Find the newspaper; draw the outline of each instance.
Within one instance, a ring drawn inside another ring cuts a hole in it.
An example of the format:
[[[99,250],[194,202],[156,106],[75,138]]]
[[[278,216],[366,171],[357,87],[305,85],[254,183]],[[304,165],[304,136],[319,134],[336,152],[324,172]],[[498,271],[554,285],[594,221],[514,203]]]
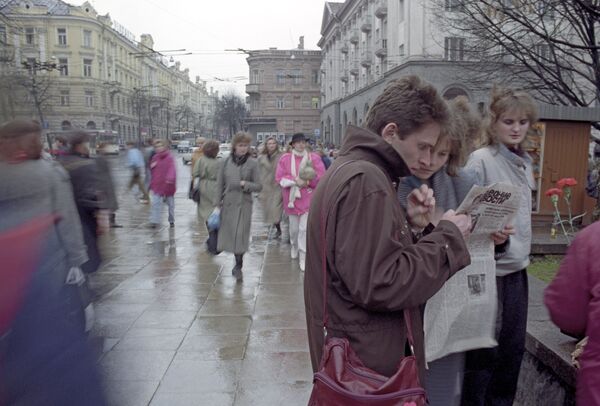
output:
[[[496,277],[496,266],[494,258],[494,244],[490,236],[494,232],[502,230],[506,224],[510,224],[518,209],[521,193],[519,188],[505,183],[497,183],[487,187],[473,186],[456,212],[470,215],[472,223],[471,234],[467,243],[471,258],[471,265],[461,270],[451,277],[444,285],[426,304],[424,319],[426,361],[430,362],[450,354],[478,348],[487,348],[496,346],[495,329],[497,306]]]

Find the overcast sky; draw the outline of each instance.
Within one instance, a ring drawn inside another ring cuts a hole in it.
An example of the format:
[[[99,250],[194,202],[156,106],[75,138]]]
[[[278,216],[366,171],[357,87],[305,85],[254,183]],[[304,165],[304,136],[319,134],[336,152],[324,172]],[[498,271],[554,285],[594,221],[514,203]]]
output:
[[[112,0],[92,0],[90,2],[99,14],[109,13],[111,17],[132,32],[138,41],[141,33],[150,33],[155,41],[155,50],[185,49],[199,53],[195,55],[173,57],[181,62],[182,68],[190,68],[190,79],[195,80],[196,74],[208,82],[207,87],[212,86],[222,93],[232,89],[244,96],[245,79],[236,83],[215,81],[214,77],[225,78],[248,77],[249,72],[245,56],[231,52],[225,52],[226,49],[266,49],[270,47],[276,47],[280,49],[292,49],[297,47],[299,36],[305,36],[305,49],[318,49],[316,44],[320,37],[320,27],[325,0],[237,0],[233,1],[221,0],[208,1],[204,0],[138,0],[134,1]],[[84,1],[74,1],[73,4],[81,5]]]

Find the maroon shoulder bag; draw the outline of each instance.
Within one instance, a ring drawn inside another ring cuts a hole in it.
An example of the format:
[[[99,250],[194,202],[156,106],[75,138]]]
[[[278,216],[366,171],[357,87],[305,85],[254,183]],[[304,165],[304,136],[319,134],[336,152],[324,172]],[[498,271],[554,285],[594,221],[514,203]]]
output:
[[[327,268],[326,223],[328,214],[325,203],[321,210],[321,233],[323,292],[323,312],[324,346],[319,371],[314,374],[313,381],[313,388],[309,402],[309,406],[331,406],[336,405],[352,406],[365,405],[382,406],[426,406],[426,391],[419,383],[417,362],[414,354],[402,359],[395,374],[390,377],[384,376],[366,367],[351,347],[347,338],[327,337],[328,314],[327,303]],[[412,350],[414,343],[409,312],[405,310],[404,315],[409,343]],[[339,166],[331,177],[344,166],[355,161],[348,161]],[[399,342],[398,345],[404,347],[404,343]]]

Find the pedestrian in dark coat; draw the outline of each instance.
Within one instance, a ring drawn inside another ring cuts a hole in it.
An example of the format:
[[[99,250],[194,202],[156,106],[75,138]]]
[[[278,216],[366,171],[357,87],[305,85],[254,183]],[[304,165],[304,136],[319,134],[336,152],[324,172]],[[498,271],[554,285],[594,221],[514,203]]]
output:
[[[366,128],[349,127],[339,156],[321,180],[314,194],[308,221],[308,245],[304,289],[309,345],[313,370],[318,370],[324,342],[323,326],[323,250],[325,250],[328,323],[328,337],[346,337],[358,356],[366,366],[385,376],[393,376],[404,354],[407,327],[402,311],[410,311],[421,383],[425,369],[421,307],[453,274],[470,263],[464,237],[469,231],[469,217],[449,211],[429,234],[414,243],[418,235],[433,228],[428,225],[434,211],[432,191],[425,186],[412,193],[406,213],[396,198],[395,183],[402,177],[407,176],[422,163],[428,162],[441,130],[448,120],[448,111],[445,103],[432,86],[413,76],[391,82],[371,108],[366,120]],[[321,226],[326,228],[323,239]]]
[[[104,232],[108,222],[105,198],[99,176],[98,168],[94,159],[89,157],[89,135],[83,132],[73,132],[69,137],[69,154],[57,157],[57,159],[69,173],[74,196],[82,227],[89,260],[82,267],[84,272],[89,273],[97,271],[101,264],[102,260],[98,244],[98,235]]]
[[[99,154],[96,158],[96,162],[103,194],[104,194],[106,207],[109,212],[109,222],[111,228],[118,228],[122,227],[121,225],[116,223],[116,212],[119,208],[117,197],[115,191],[111,168],[108,160],[106,157],[105,149],[107,145],[106,143],[101,143],[98,147]]]
[[[258,165],[255,159],[251,158],[249,149],[252,138],[248,133],[240,132],[235,135],[232,141],[232,154],[225,160],[218,176],[217,187],[218,192],[221,197],[221,221],[218,242],[218,251],[226,251],[235,254],[236,263],[231,272],[238,280],[242,278],[243,254],[248,251],[251,225],[253,202],[253,193],[262,191],[262,186],[260,182]]]
[[[600,239],[600,223],[596,222],[589,226],[579,233],[571,245],[565,257],[555,278],[545,290],[544,301],[549,311],[551,319],[560,329],[573,336],[578,337],[588,336],[588,341],[578,360],[580,365],[577,375],[576,399],[579,406],[600,406],[600,261],[598,257],[597,243]]]

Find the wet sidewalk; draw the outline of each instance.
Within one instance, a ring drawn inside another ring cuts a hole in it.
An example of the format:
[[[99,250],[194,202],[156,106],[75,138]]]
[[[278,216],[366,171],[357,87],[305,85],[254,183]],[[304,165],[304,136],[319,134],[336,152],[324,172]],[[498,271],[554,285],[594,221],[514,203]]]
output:
[[[239,284],[230,273],[234,263],[233,255],[224,253],[214,257],[207,255],[204,244],[207,234],[196,220],[195,204],[186,198],[190,168],[179,165],[175,228],[169,228],[165,214],[163,229],[147,229],[148,206],[138,203],[123,189],[129,173],[117,169],[123,159],[113,161],[121,206],[116,219],[125,227],[113,230],[103,240],[106,265],[92,277],[91,283],[96,295],[96,324],[92,333],[92,339],[98,351],[99,363],[111,405],[127,406],[142,405],[306,405],[312,387],[303,300],[302,276],[296,261],[289,258],[290,245],[282,241],[268,241],[268,226],[263,224],[258,204],[255,199],[251,248],[244,258],[244,280]]]

